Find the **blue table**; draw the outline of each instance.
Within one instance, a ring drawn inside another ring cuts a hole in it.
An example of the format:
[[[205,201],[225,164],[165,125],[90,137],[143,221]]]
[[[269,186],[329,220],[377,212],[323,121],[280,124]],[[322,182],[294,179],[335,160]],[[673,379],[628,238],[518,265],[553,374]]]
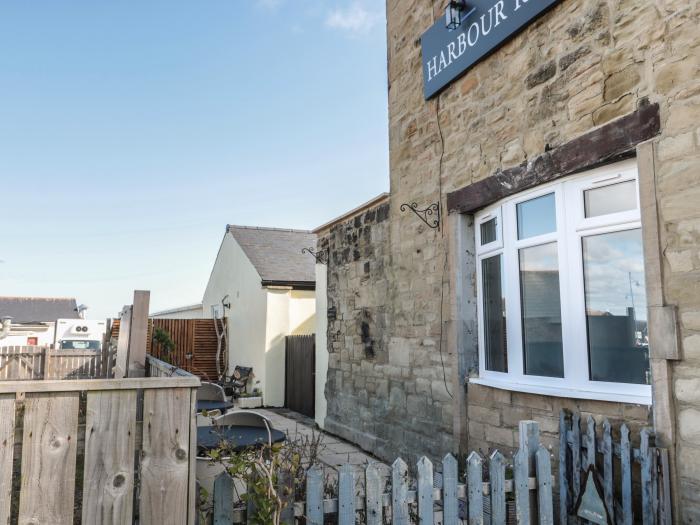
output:
[[[221,442],[225,440],[235,445],[233,451],[240,451],[250,447],[254,447],[261,446],[268,443],[269,437],[267,429],[263,427],[259,427],[236,425],[229,426],[209,426],[197,428],[197,441],[198,455],[202,456],[206,451],[218,447]],[[282,431],[271,429],[272,443],[279,443],[286,440],[286,436]]]

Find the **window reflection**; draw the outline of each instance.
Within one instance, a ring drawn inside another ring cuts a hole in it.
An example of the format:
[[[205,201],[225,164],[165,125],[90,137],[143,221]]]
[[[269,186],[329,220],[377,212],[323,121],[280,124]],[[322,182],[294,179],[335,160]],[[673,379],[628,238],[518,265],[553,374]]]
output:
[[[503,287],[502,255],[482,259],[483,302],[484,320],[484,336],[486,363],[486,369],[501,372],[507,372],[506,320],[505,313],[505,299]]]
[[[586,237],[582,240],[590,374],[591,380],[643,384],[649,384],[648,340],[641,229],[636,229]]]
[[[524,369],[526,374],[555,377],[564,377],[563,353],[557,243],[544,244],[519,250],[522,320]]]
[[[517,204],[517,217],[518,239],[524,239],[556,231],[555,194],[551,193]]]
[[[637,205],[637,197],[636,182],[633,180],[584,191],[584,199],[585,217],[588,218],[636,209]]]
[[[488,244],[497,240],[497,230],[496,217],[481,224],[480,227],[481,240],[480,241],[482,246]]]

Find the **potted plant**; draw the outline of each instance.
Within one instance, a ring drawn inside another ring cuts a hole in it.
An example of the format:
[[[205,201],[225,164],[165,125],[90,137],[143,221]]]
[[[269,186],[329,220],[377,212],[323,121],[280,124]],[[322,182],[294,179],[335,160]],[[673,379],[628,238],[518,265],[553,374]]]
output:
[[[258,408],[263,406],[263,400],[262,393],[259,387],[257,386],[253,388],[252,392],[245,392],[241,393],[238,399],[239,408]],[[258,385],[260,381],[256,381],[256,385]]]

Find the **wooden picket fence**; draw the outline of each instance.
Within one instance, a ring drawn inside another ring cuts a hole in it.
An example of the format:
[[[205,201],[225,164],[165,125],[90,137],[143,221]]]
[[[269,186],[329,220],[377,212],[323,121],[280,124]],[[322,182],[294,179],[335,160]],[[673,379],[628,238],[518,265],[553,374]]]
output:
[[[107,377],[108,371],[104,364],[103,352],[96,350],[69,350],[55,349],[44,346],[9,346],[0,348],[0,380],[16,380],[87,379]]]
[[[416,466],[417,478],[411,480],[407,463],[401,457],[393,463],[389,480],[383,478],[379,464],[368,464],[362,473],[364,479],[358,480],[358,466],[343,465],[339,470],[334,498],[325,498],[324,471],[316,465],[307,471],[304,501],[294,501],[291,497],[283,514],[283,523],[293,524],[295,519],[304,517],[307,524],[322,525],[330,520],[341,525],[353,525],[357,522],[370,525],[382,525],[389,522],[395,525],[422,524],[481,524],[530,523],[531,517],[541,524],[554,524],[552,487],[551,454],[539,441],[539,427],[536,421],[521,421],[520,426],[520,448],[509,463],[501,452],[495,451],[486,458],[473,451],[466,460],[466,483],[459,483],[458,461],[449,453],[442,459],[440,473],[436,476],[433,463],[426,457],[421,457]],[[223,472],[214,483],[213,506],[213,525],[226,525],[247,523],[247,509],[235,507],[231,494],[231,478]],[[507,467],[512,467],[512,477],[506,477]],[[389,491],[383,490],[387,485],[391,486]]]
[[[602,432],[598,432],[596,422],[590,415],[587,419],[585,433],[581,429],[581,416],[577,413],[572,414],[564,410],[560,414],[559,487],[559,510],[561,523],[571,523],[573,508],[579,497],[585,473],[591,465],[600,473],[605,503],[613,523],[627,525],[634,523],[671,525],[672,521],[672,512],[668,450],[655,446],[653,430],[646,428],[641,429],[638,448],[631,447],[630,428],[623,423],[619,430],[619,442],[613,441],[613,430],[609,421],[605,419],[602,425]],[[640,516],[635,519],[635,501],[638,505]]]
[[[73,525],[74,521],[85,524],[166,524],[191,525],[195,523],[196,390],[200,383],[198,378],[191,376],[171,378],[141,378],[52,381],[0,381],[0,490],[0,523]]]

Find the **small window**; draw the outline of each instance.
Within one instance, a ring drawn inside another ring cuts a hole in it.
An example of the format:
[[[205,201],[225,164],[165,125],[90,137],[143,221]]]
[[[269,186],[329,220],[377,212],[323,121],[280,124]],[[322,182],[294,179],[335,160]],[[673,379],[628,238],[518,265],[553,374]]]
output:
[[[505,315],[505,298],[503,284],[503,274],[501,260],[501,254],[482,259],[483,304],[485,337],[486,369],[493,371],[507,372],[506,320]]]
[[[475,381],[502,388],[559,396],[641,403],[649,403],[651,399],[647,321],[641,224],[638,206],[636,168],[633,161],[625,162],[569,177],[526,194],[514,195],[477,214],[475,220],[478,240],[476,253],[480,375]]]
[[[636,209],[637,205],[637,196],[636,181],[631,180],[584,191],[584,201],[585,217],[589,218],[632,210]]]
[[[517,205],[518,239],[524,239],[556,231],[556,222],[555,199],[554,192],[546,195],[522,202]]]
[[[481,239],[481,245],[483,246],[496,241],[497,239],[497,218],[495,217],[483,223],[480,225]]]

